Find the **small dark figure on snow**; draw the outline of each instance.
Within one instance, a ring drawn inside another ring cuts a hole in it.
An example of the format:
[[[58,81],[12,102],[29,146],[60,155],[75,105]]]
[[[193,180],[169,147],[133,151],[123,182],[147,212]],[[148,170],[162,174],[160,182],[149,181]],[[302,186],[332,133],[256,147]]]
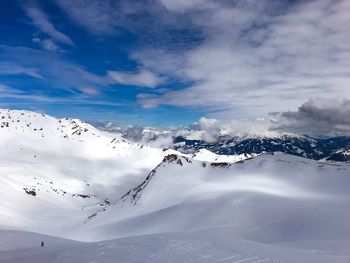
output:
[[[44,247],[44,241],[41,241],[41,247]]]

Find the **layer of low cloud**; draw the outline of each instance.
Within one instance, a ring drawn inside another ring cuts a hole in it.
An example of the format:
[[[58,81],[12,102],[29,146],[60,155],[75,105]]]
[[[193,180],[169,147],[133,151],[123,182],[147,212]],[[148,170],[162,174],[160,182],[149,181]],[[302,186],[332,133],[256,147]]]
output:
[[[239,138],[272,137],[278,136],[282,134],[282,132],[275,130],[270,130],[271,123],[270,123],[269,119],[258,119],[253,121],[245,120],[239,120],[229,121],[202,117],[197,121],[187,126],[169,127],[165,128],[157,127],[143,127],[138,125],[120,126],[111,122],[94,123],[100,129],[122,134],[123,137],[135,142],[146,144],[150,144],[159,147],[170,147],[173,143],[173,139],[176,137],[183,137],[189,140],[201,140],[209,143],[213,143],[223,138]]]
[[[122,134],[126,138],[132,141],[145,144],[150,144],[159,147],[168,147],[172,146],[174,138],[180,136],[190,140],[200,140],[210,143],[214,143],[225,138],[236,139],[263,137],[270,138],[284,136],[299,136],[304,135],[316,138],[326,138],[340,136],[350,136],[350,100],[340,99],[314,99],[306,102],[293,111],[271,113],[266,117],[253,120],[226,120],[203,117],[197,121],[187,126],[162,128],[158,127],[144,127],[136,125],[120,126],[111,122],[101,123],[95,123],[98,128]]]

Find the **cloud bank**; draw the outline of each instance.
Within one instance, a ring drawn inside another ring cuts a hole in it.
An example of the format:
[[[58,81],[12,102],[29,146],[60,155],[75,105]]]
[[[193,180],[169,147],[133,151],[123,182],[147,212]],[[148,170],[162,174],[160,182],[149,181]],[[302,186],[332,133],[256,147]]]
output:
[[[278,130],[287,130],[292,132],[306,134],[314,136],[330,137],[335,136],[350,136],[350,100],[345,99],[321,100],[312,99],[303,104],[295,111],[290,111],[271,114],[278,118],[273,121],[274,125],[273,129]]]
[[[172,64],[175,56],[169,51],[164,51],[163,56],[159,57],[159,51],[148,50],[144,52],[138,52],[134,55],[140,62],[156,71],[170,74],[174,72],[183,79],[190,81],[192,85],[180,90],[168,90],[159,95],[139,95],[139,101],[147,107],[165,104],[178,106],[208,108],[216,112],[213,116],[238,117],[243,115],[247,117],[258,117],[269,112],[295,108],[304,101],[316,96],[321,98],[338,97],[349,97],[350,74],[350,53],[347,44],[350,40],[349,28],[350,18],[348,14],[350,7],[349,1],[297,1],[293,4],[284,6],[276,1],[236,1],[236,5],[225,2],[203,1],[204,5],[193,5],[177,3],[170,1],[163,1],[167,8],[176,12],[188,13],[205,34],[205,40],[199,45],[185,52],[179,51],[178,56],[181,60],[174,69],[169,70],[167,64]]]
[[[106,123],[99,123],[97,126],[102,129],[122,134],[126,138],[136,142],[154,145],[158,147],[169,147],[173,142],[173,138],[180,136],[190,140],[200,140],[210,143],[214,143],[224,138],[237,138],[241,139],[248,138],[270,138],[284,136],[297,136],[304,135],[316,138],[327,138],[341,136],[350,136],[350,100],[342,99],[313,99],[304,103],[294,111],[278,112],[271,113],[266,117],[253,120],[221,120],[203,117],[196,122],[191,124],[186,127],[172,127],[166,128],[134,126],[119,126],[110,122]]]

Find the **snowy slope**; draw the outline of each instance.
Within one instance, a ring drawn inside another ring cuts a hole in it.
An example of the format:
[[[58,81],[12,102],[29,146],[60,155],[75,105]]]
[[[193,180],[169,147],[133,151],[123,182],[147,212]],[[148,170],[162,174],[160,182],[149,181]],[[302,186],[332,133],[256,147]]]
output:
[[[289,263],[293,262],[306,263],[347,263],[349,258],[349,252],[342,248],[338,248],[332,251],[295,249],[241,239],[233,238],[228,231],[216,232],[204,230],[188,233],[171,233],[133,237],[90,243],[74,242],[26,232],[0,232],[0,236],[5,236],[5,242],[0,241],[0,263],[45,263],[50,262],[83,263],[89,262],[110,263],[121,262],[126,263],[147,262],[164,263],[162,262],[177,263],[190,262],[211,263],[215,262],[226,263]],[[21,249],[8,249],[7,242],[11,242],[16,239],[16,245]],[[40,248],[41,239],[45,241],[45,246]],[[30,240],[32,245],[22,246]]]
[[[238,162],[247,159],[252,158],[258,155],[254,153],[250,154],[229,155],[222,155],[216,154],[206,149],[201,149],[191,155],[183,155],[186,156],[191,156],[192,159],[200,161],[203,161],[215,163],[219,163],[223,162],[230,163]]]
[[[173,153],[181,154],[173,150],[166,151],[148,146],[129,142],[117,135],[100,131],[88,124],[76,119],[58,119],[42,114],[27,111],[7,110],[0,110],[0,208],[0,228],[12,228],[62,236],[66,236],[72,229],[84,222],[89,215],[98,209],[102,209],[117,200],[131,188],[143,181],[148,173],[161,162],[165,155]]]
[[[348,222],[350,211],[345,208],[350,207],[350,168],[349,164],[320,162],[283,154],[264,154],[252,159],[233,164],[201,162],[174,155],[167,156],[161,164],[151,172],[147,178],[138,186],[133,188],[121,199],[93,216],[76,235],[83,239],[102,239],[107,236],[114,237],[169,232],[183,232],[210,228],[227,227],[235,229],[236,235],[253,240],[270,243],[293,242],[304,240],[341,240],[350,238],[350,227]]]
[[[78,120],[65,119],[59,120],[45,115],[24,111],[18,111],[0,110],[0,117],[1,122],[0,131],[0,208],[0,227],[33,230],[40,232],[60,235],[76,224],[80,224],[89,213],[89,209],[93,209],[108,204],[109,200],[113,200],[137,183],[154,167],[160,162],[165,154],[162,150],[130,143],[119,137],[101,132],[89,125]],[[56,222],[52,226],[52,221]]]
[[[350,164],[312,160],[280,153],[271,154],[230,156],[215,154],[206,150],[201,150],[194,154],[182,154],[173,150],[164,150],[130,142],[117,135],[102,132],[79,120],[69,119],[58,120],[49,116],[25,111],[0,110],[0,229],[21,230],[17,232],[0,231],[0,262],[69,262],[113,262],[117,256],[120,262],[247,262],[349,262],[350,219]],[[44,249],[36,247],[43,238],[47,244]],[[55,238],[57,237],[96,243],[85,243]],[[50,237],[22,231],[30,231],[55,236]]]

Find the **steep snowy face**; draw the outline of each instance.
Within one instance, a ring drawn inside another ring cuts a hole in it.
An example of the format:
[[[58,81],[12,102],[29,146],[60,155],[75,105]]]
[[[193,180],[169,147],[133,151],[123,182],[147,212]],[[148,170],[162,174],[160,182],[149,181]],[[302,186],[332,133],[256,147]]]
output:
[[[80,231],[82,239],[98,239],[104,236],[114,237],[166,232],[185,232],[205,228],[220,228],[225,227],[233,229],[234,235],[265,242],[290,242],[299,240],[311,240],[342,239],[350,237],[350,229],[348,221],[350,211],[344,207],[350,207],[350,166],[346,164],[319,162],[280,153],[280,154],[264,154],[251,159],[235,163],[207,163],[175,155],[167,155],[161,164],[150,173],[142,183],[131,189],[118,201],[92,215]]]
[[[63,119],[59,120],[46,115],[26,111],[0,110],[0,208],[0,227],[33,230],[40,232],[62,235],[72,227],[81,223],[88,214],[90,209],[102,206],[119,197],[129,189],[143,180],[144,176],[161,161],[166,153],[161,150],[138,144],[131,143],[118,136],[102,132],[87,124],[75,119]]]

